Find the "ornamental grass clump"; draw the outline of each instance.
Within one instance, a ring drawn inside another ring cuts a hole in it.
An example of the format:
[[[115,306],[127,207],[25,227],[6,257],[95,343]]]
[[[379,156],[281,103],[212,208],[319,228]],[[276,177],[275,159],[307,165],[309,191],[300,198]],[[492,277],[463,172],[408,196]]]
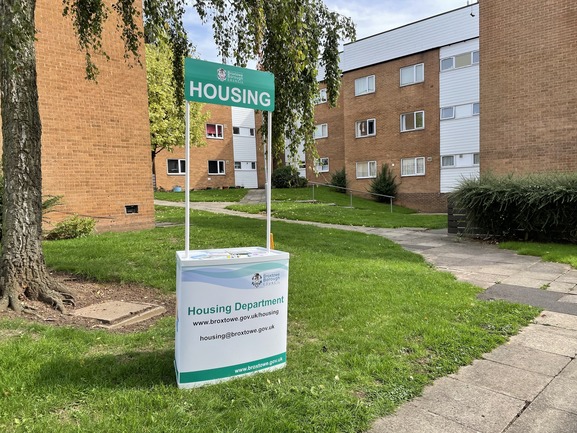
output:
[[[491,174],[484,174],[480,178],[463,180],[457,189],[448,196],[454,207],[466,211],[467,230],[507,239],[521,238],[526,240],[565,241],[577,243],[577,173],[543,173],[520,176],[513,175],[499,176]]]

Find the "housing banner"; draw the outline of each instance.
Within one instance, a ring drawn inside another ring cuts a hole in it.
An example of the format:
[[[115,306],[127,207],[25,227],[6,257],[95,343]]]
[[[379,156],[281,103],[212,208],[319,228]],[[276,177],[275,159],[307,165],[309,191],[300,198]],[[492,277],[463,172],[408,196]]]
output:
[[[268,371],[283,367],[286,363],[287,310],[288,300],[288,254],[274,250],[269,252],[263,248],[255,248],[191,251],[188,260],[181,252],[177,253],[177,308],[175,354],[175,368],[179,387],[195,387],[257,372]]]

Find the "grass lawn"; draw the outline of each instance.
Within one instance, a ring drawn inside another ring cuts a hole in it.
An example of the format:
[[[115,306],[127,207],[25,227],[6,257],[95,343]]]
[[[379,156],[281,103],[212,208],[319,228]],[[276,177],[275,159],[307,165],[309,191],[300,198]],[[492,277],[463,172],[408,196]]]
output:
[[[359,197],[352,197],[352,209],[350,195],[337,192],[326,187],[315,187],[314,190],[310,187],[297,189],[272,189],[272,195],[271,214],[275,217],[284,219],[310,221],[334,224],[389,228],[410,227],[418,227],[430,229],[447,228],[447,215],[420,214],[410,209],[398,206],[392,206],[393,213],[388,203],[381,203]],[[262,213],[266,211],[266,206],[262,204],[251,205],[233,204],[226,208],[249,213]],[[314,196],[316,203],[308,203],[302,201],[312,200]]]
[[[477,301],[478,287],[456,281],[450,274],[434,271],[422,258],[379,236],[277,222],[273,226],[276,248],[290,253],[287,368],[192,390],[177,390],[173,371],[174,320],[163,320],[147,331],[127,335],[47,326],[0,319],[0,432],[22,432],[358,432],[367,429],[375,418],[391,412],[399,404],[419,394],[431,380],[452,372],[500,344],[537,315],[537,309],[501,302]],[[128,233],[109,233],[77,240],[45,242],[45,256],[50,267],[104,280],[132,281],[169,291],[175,288],[175,250],[183,249],[183,226]],[[255,220],[197,212],[192,213],[191,249],[264,245],[265,223]],[[159,219],[183,222],[184,210],[159,208]]]
[[[530,255],[540,257],[546,261],[570,264],[573,268],[577,268],[577,245],[571,244],[546,243],[530,242],[503,242],[499,244],[500,248],[515,250],[518,253],[524,255]]]
[[[236,189],[208,190],[190,191],[190,202],[238,202],[247,194],[248,190],[241,188]],[[185,192],[154,192],[154,199],[161,200],[179,202],[185,202]]]

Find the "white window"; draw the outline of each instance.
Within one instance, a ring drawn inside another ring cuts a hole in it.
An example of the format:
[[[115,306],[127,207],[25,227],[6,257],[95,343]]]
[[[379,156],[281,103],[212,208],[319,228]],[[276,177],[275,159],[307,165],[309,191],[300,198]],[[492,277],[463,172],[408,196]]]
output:
[[[224,175],[225,173],[225,161],[221,160],[209,160],[208,163],[208,174],[211,175]]]
[[[254,136],[255,134],[255,128],[241,127],[233,127],[233,135],[246,136]]]
[[[424,80],[424,63],[419,64],[406,67],[400,69],[400,85],[402,86],[409,85],[425,81]]]
[[[239,161],[235,161],[234,166],[235,169],[241,169],[242,167],[242,163]]]
[[[375,119],[369,119],[365,120],[356,122],[355,127],[356,136],[357,138],[361,137],[372,136],[376,135]]]
[[[441,110],[440,120],[453,119],[455,116],[455,107],[442,107]]]
[[[455,165],[455,159],[454,155],[448,155],[446,156],[442,156],[441,159],[441,166],[444,167],[454,167]]]
[[[328,137],[328,124],[321,124],[315,126],[315,129],[313,137],[315,139],[324,138]]]
[[[328,99],[327,96],[327,89],[325,88],[319,90],[319,93],[315,99],[314,103],[317,104],[326,103]]]
[[[442,58],[440,64],[441,66],[441,71],[445,71],[469,66],[474,65],[479,63],[479,51],[473,51],[464,53],[454,56],[443,59]]]
[[[480,154],[478,153],[474,153],[473,156],[473,164],[475,165],[479,165],[480,161]]]
[[[209,138],[217,138],[222,139],[223,137],[223,129],[224,129],[222,124],[206,124],[206,137]]]
[[[476,102],[478,103],[473,103],[473,115],[479,115],[480,113],[480,103]]]
[[[316,168],[317,172],[329,172],[329,158],[323,157],[315,161]]]
[[[375,92],[375,75],[370,75],[372,76],[363,77],[355,80],[355,96],[357,96]]]
[[[418,111],[411,113],[406,113],[401,115],[401,132],[411,131],[415,130],[424,129],[424,111]]]
[[[255,170],[256,168],[256,162],[252,161],[235,161],[234,164],[234,168],[237,170]]]
[[[415,158],[409,158],[401,159],[401,176],[421,176],[425,174],[425,157],[417,157]]]
[[[186,172],[186,160],[184,159],[168,159],[167,162],[167,173],[172,175],[179,174],[185,174]]]
[[[356,179],[369,178],[376,178],[376,173],[377,169],[376,165],[376,161],[365,161],[361,162],[356,162]]]

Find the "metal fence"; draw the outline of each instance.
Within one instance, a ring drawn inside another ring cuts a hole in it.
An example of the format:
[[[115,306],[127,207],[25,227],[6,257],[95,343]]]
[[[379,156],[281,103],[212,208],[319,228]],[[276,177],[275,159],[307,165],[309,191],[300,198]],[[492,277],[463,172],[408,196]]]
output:
[[[390,212],[393,213],[393,202],[394,196],[373,193],[368,191],[353,190],[353,189],[342,187],[335,185],[322,183],[312,182],[307,183],[312,186],[312,199],[315,200],[315,187],[322,186],[328,187],[336,189],[345,190],[345,193],[349,193],[350,199],[350,207],[353,208],[352,200],[354,192],[363,194],[367,194],[373,196],[384,197],[389,199],[390,208]]]

